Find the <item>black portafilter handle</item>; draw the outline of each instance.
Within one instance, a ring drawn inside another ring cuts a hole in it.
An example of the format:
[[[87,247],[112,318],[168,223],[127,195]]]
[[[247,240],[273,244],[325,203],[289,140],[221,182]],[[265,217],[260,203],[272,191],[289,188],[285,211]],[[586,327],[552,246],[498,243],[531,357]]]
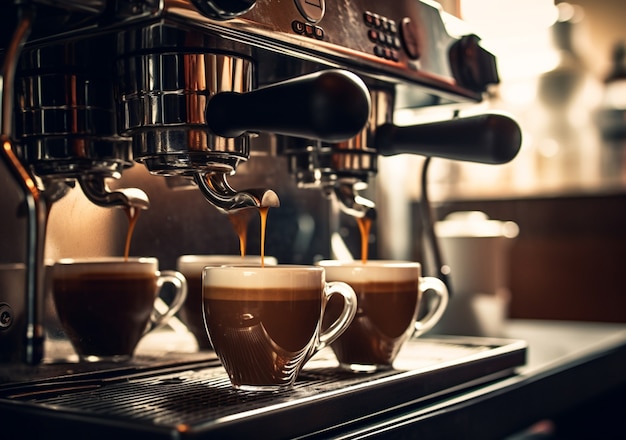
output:
[[[353,73],[341,70],[326,70],[295,78],[245,93],[225,92],[216,94],[209,100],[206,113],[208,126],[214,134],[224,137],[236,137],[248,132],[268,132],[290,136],[314,139],[330,142],[340,142],[352,138],[364,128],[368,120],[371,104],[369,91],[362,80]]]
[[[521,130],[516,121],[503,114],[490,113],[479,115],[405,127],[399,127],[392,124],[384,124],[378,127],[376,131],[375,146],[379,154],[386,156],[407,153],[444,158],[453,160],[475,162],[489,164],[503,164],[512,161],[520,150],[522,138]]]

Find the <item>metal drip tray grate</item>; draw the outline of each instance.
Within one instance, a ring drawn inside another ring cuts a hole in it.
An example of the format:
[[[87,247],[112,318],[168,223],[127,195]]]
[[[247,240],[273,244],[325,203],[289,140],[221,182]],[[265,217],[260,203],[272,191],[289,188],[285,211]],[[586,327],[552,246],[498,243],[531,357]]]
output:
[[[136,377],[132,376],[109,377],[105,380],[64,381],[62,385],[41,390],[24,387],[0,394],[0,411],[13,410],[16,420],[23,418],[30,422],[21,425],[20,432],[27,426],[46,426],[48,436],[51,428],[72,426],[71,433],[86,429],[90,438],[111,436],[121,432],[153,438],[200,437],[204,436],[237,437],[270,429],[274,438],[291,438],[330,429],[335,426],[407,405],[414,405],[445,392],[449,392],[513,374],[515,368],[525,363],[526,344],[520,341],[482,340],[470,342],[453,339],[424,339],[408,342],[398,358],[395,370],[362,375],[337,370],[331,351],[324,351],[309,362],[292,389],[271,393],[245,392],[232,389],[229,380],[221,366],[212,367],[202,366]],[[33,423],[34,417],[40,417],[44,425]]]

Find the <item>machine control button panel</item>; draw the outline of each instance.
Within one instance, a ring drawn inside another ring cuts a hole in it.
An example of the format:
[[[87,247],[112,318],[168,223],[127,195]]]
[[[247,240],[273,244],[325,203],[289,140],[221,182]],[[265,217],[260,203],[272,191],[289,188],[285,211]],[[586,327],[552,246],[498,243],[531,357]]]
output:
[[[308,36],[319,40],[323,40],[325,34],[323,28],[319,26],[313,25],[309,23],[305,23],[297,20],[292,21],[292,29],[295,33]]]
[[[376,56],[390,60],[399,61],[398,51],[401,47],[401,41],[398,32],[398,27],[396,21],[372,12],[367,11],[363,13],[363,20],[368,27],[367,36],[369,40],[375,44],[373,51]]]
[[[482,94],[458,81],[451,65],[450,47],[456,42],[464,27],[458,20],[447,20],[444,12],[437,3],[426,0],[292,0],[260,1],[256,0],[258,4],[238,20],[223,23],[254,45],[261,44],[265,49],[281,51],[282,43],[293,49],[295,54],[302,53],[307,59],[329,65],[367,66],[367,69],[380,69],[382,75],[396,75],[398,79],[424,86],[436,96],[445,96],[446,100],[456,97],[463,101],[481,101]],[[424,106],[423,93],[419,91],[403,99],[410,100],[414,106]],[[276,43],[266,46],[263,42],[266,37]],[[458,54],[461,60],[468,56],[461,49]],[[463,67],[463,61],[457,63],[457,68]]]

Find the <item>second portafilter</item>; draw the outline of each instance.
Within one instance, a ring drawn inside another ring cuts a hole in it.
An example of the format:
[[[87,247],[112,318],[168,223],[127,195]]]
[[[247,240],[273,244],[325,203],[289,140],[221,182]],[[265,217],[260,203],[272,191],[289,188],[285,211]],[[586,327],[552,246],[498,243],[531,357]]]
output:
[[[359,190],[366,186],[370,177],[377,173],[377,152],[368,141],[373,138],[377,126],[391,120],[393,115],[393,91],[389,89],[370,89],[371,108],[367,123],[357,135],[341,142],[330,143],[317,139],[285,139],[282,151],[289,159],[289,170],[294,176],[299,187],[308,188],[319,188],[329,197],[335,197],[339,202],[338,206],[344,212],[354,217],[375,217],[374,203],[359,195]]]
[[[300,187],[320,187],[324,193],[335,198],[341,211],[353,217],[376,217],[375,203],[359,195],[359,190],[366,187],[370,178],[377,174],[378,157],[405,153],[418,155],[489,164],[504,164],[515,158],[521,146],[522,137],[520,128],[516,121],[504,114],[490,113],[408,126],[398,126],[393,123],[393,91],[389,89],[372,89],[372,109],[367,127],[354,138],[346,142],[331,144],[314,141],[288,139],[284,152],[289,158],[290,170]],[[421,206],[426,237],[430,243],[440,277],[446,282],[447,275],[439,254],[437,241],[433,229],[431,208],[427,196],[426,184],[423,177]],[[424,164],[424,174],[430,160]]]
[[[504,114],[491,113],[407,126],[398,126],[393,123],[394,103],[394,89],[377,89],[371,88],[371,110],[367,124],[355,137],[343,142],[331,143],[318,140],[286,139],[283,151],[289,158],[290,170],[300,187],[320,187],[325,193],[336,197],[342,211],[354,217],[375,216],[374,203],[359,196],[358,192],[378,170],[377,162],[379,156],[390,156],[403,153],[490,164],[504,164],[515,158],[521,146],[521,130],[516,121]]]

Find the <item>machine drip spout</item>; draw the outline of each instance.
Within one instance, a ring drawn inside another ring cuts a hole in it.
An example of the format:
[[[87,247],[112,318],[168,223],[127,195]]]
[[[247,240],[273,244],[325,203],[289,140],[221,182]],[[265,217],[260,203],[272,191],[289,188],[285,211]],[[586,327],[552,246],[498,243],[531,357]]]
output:
[[[43,178],[43,190],[40,192],[46,201],[49,207],[50,206],[57,201],[63,198],[75,185],[75,181],[67,181],[52,179]]]
[[[122,188],[111,191],[105,180],[105,176],[84,175],[79,177],[78,180],[83,191],[88,200],[97,205],[103,207],[116,207],[114,206],[134,208],[145,210],[150,207],[150,203],[147,194],[143,191],[137,188]]]
[[[277,207],[281,205],[276,193],[269,189],[256,188],[239,191],[234,190],[227,182],[225,173],[219,172],[205,173],[196,173],[194,177],[196,183],[207,200],[219,210],[225,213],[230,213],[236,210],[248,208]]]
[[[358,187],[360,182],[353,182],[339,182],[334,185],[333,189],[339,203],[339,207],[341,211],[355,218],[364,218],[366,217],[375,220],[376,218],[376,211],[374,202],[358,194]]]

